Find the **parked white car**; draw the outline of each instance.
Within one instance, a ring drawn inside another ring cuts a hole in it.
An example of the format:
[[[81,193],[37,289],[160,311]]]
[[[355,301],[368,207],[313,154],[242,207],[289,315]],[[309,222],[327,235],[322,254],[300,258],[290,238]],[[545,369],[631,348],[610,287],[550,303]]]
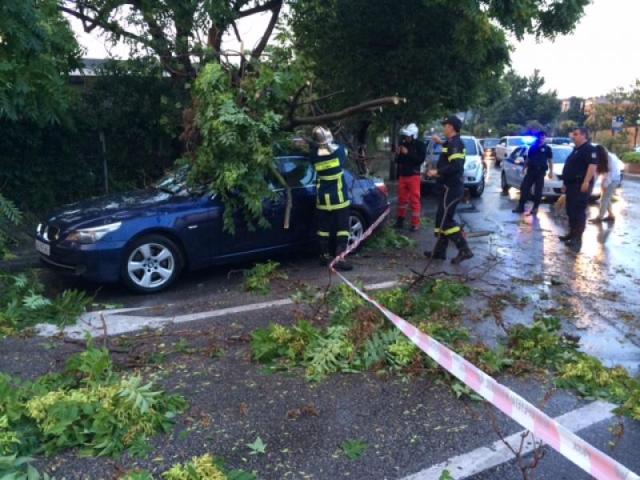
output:
[[[519,189],[524,175],[524,165],[529,146],[517,147],[502,165],[501,180],[502,193],[507,194],[510,188],[514,188]],[[572,147],[561,145],[550,145],[553,153],[553,179],[546,178],[543,190],[543,197],[552,198],[559,197],[562,193],[562,182],[561,177],[565,162],[570,153],[574,150]],[[593,199],[599,197],[601,192],[600,185],[600,180],[599,176],[596,180],[592,194]],[[621,176],[621,182],[617,187],[621,186],[624,164],[615,154],[610,152],[609,155],[620,164]]]
[[[473,197],[479,197],[483,194],[485,187],[485,182],[486,168],[483,159],[483,149],[477,138],[473,136],[460,136],[465,146],[465,158],[464,181],[465,188],[468,188]],[[425,177],[426,171],[430,168],[435,168],[442,149],[442,145],[432,142],[428,142],[426,152],[426,161],[422,164],[421,171],[423,185],[429,186],[435,184],[435,179]]]
[[[535,137],[531,136],[506,136],[501,138],[495,148],[495,158],[496,166],[498,166],[510,156],[516,148],[521,147],[528,146],[535,142]]]

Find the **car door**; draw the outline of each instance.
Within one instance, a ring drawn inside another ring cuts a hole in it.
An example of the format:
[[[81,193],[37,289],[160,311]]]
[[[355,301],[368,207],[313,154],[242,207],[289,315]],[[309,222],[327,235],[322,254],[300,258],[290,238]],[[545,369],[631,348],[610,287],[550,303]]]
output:
[[[518,147],[509,155],[504,163],[503,169],[504,168],[508,185],[518,188],[521,183],[524,164],[525,147]]]
[[[291,190],[292,200],[289,229],[282,228],[277,237],[277,242],[281,245],[306,242],[310,239],[314,239],[316,234],[315,221],[316,173],[309,159],[302,156],[285,156],[276,158],[276,163],[278,170]],[[278,209],[272,209],[270,221],[279,222],[280,228],[284,223],[286,208],[286,191],[279,183],[273,186],[278,194]]]
[[[502,137],[496,147],[496,159],[500,162],[506,159],[507,157],[507,141],[506,137]]]

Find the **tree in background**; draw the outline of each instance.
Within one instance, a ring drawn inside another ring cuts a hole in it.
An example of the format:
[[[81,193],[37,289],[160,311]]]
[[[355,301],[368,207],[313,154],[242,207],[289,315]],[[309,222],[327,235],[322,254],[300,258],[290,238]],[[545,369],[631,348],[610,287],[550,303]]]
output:
[[[480,117],[484,122],[495,126],[500,133],[506,135],[520,134],[529,125],[534,124],[536,128],[542,127],[547,128],[557,119],[560,113],[560,102],[555,91],[543,91],[545,80],[537,70],[529,77],[521,76],[512,71],[508,71],[501,80],[501,85],[495,89],[501,94],[499,98],[478,108]]]
[[[49,124],[61,121],[69,105],[69,91],[66,73],[78,65],[80,49],[67,21],[59,11],[55,0],[21,0],[0,2],[0,119],[29,120],[42,124]]]
[[[560,117],[560,121],[566,120],[574,122],[574,124],[579,125],[583,125],[587,118],[584,111],[585,103],[585,98],[573,96],[569,98],[569,106],[566,112],[563,112]]]
[[[635,134],[637,123],[640,118],[640,78],[627,88],[619,87],[606,94],[607,102],[595,105],[585,123],[590,129],[596,133],[600,142],[617,153],[623,153],[629,150],[634,146],[638,139]],[[612,125],[612,119],[620,116],[624,117],[625,130],[614,135],[611,129]]]

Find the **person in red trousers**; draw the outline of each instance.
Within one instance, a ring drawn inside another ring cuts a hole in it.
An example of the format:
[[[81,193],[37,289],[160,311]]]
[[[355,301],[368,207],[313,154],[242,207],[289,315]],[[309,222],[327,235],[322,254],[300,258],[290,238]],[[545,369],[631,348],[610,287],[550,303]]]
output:
[[[410,230],[413,232],[418,231],[420,225],[421,195],[421,181],[420,168],[425,159],[426,152],[426,148],[424,143],[418,139],[418,127],[412,123],[401,128],[399,133],[400,139],[400,144],[398,148],[396,159],[399,179],[398,190],[398,202],[397,217],[395,228],[399,229],[403,228],[408,206],[411,206],[411,221]]]

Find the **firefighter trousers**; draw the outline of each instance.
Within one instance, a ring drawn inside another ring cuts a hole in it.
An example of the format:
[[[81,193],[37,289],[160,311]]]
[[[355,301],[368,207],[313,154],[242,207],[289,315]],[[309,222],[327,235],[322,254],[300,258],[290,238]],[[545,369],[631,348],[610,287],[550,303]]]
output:
[[[328,256],[332,258],[341,253],[346,249],[348,243],[349,233],[349,207],[329,211],[317,209],[318,228],[317,233],[321,256]]]
[[[397,217],[400,219],[404,219],[406,215],[409,205],[411,209],[411,225],[416,226],[420,226],[421,204],[421,178],[418,174],[411,176],[402,176],[399,178],[398,191],[398,202]]]

